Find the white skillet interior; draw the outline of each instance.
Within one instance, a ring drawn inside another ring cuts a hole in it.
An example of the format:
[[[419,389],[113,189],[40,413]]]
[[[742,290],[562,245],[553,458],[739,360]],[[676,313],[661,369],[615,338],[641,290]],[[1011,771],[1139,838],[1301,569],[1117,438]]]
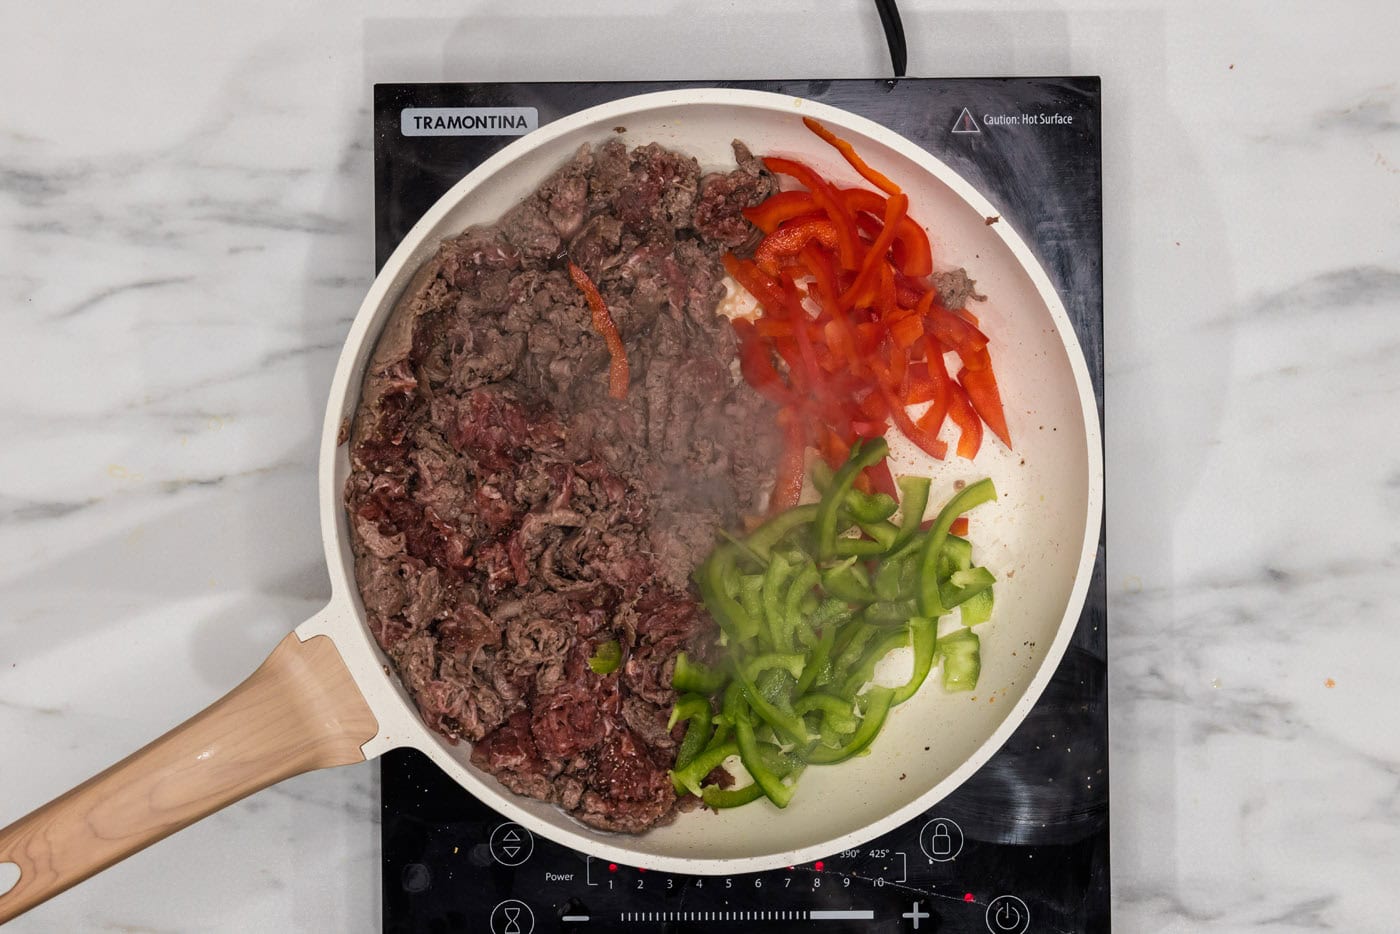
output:
[[[972,775],[999,747],[1032,707],[1065,650],[1084,600],[1096,548],[1102,504],[1102,463],[1098,423],[1087,369],[1062,305],[1030,251],[1005,221],[988,226],[984,218],[1001,212],[926,151],[870,121],[814,102],[751,91],[705,89],[651,94],[603,105],[554,122],[509,146],[456,184],[413,228],[378,276],[354,321],[334,379],[321,445],[322,528],[335,598],[327,610],[297,630],[304,637],[323,632],[335,640],[381,723],[381,733],[364,748],[371,757],[401,744],[417,747],[486,804],[548,838],[603,858],[660,870],[708,874],[757,871],[813,859],[871,838],[925,810]],[[935,674],[917,696],[894,712],[868,757],[804,773],[792,805],[782,812],[763,802],[720,814],[699,811],[638,837],[591,831],[549,805],[516,796],[469,764],[469,745],[452,746],[425,727],[368,632],[354,582],[352,556],[341,496],[348,469],[346,449],[335,441],[343,419],[352,414],[375,338],[410,277],[441,240],[472,224],[491,223],[534,188],[584,142],[601,143],[623,125],[629,146],[654,141],[695,156],[704,168],[732,165],[730,140],[743,139],[757,154],[793,154],[846,185],[858,179],[838,156],[802,126],[802,115],[812,115],[854,143],[867,160],[901,183],[911,198],[910,214],[928,227],[938,268],[965,266],[989,301],[975,306],[991,345],[1015,449],[1007,452],[989,433],[976,462],[930,460],[890,431],[895,469],[934,477],[934,506],[950,497],[956,481],[991,476],[1002,497],[972,514],[974,557],[998,574],[994,619],[982,627],[982,675],[973,694],[945,694]]]

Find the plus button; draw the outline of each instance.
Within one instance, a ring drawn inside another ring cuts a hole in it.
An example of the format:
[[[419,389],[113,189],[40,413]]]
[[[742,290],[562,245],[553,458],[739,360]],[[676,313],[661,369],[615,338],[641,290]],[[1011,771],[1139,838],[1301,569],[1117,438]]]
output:
[[[910,912],[903,913],[902,917],[912,920],[912,926],[914,930],[918,930],[920,925],[920,920],[932,917],[929,913],[921,910],[919,902],[915,901]]]

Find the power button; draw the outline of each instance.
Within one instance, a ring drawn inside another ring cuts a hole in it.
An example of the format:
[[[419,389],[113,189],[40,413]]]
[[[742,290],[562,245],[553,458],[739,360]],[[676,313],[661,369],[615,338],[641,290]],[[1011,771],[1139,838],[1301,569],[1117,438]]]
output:
[[[993,899],[988,905],[986,911],[986,923],[989,930],[995,934],[1024,934],[1029,928],[1030,920],[1028,908],[1022,900],[1015,896],[1002,895]]]

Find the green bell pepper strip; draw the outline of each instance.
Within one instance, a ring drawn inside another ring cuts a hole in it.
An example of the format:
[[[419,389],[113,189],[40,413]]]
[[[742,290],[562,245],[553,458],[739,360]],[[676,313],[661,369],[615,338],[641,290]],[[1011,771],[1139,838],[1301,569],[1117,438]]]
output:
[[[864,696],[868,700],[863,720],[858,728],[843,745],[834,749],[819,745],[805,751],[804,756],[812,764],[834,764],[848,759],[865,751],[871,744],[882,729],[890,708],[894,694],[891,689],[878,686],[871,688]]]
[[[905,567],[910,561],[909,556],[901,559],[893,559],[887,558],[881,562],[876,571],[872,584],[872,588],[879,601],[890,601],[898,599],[901,595],[901,579]]]
[[[834,597],[823,600],[812,613],[808,621],[814,628],[818,629],[833,625],[841,625],[851,620],[855,614],[846,601]]]
[[[910,645],[910,636],[906,625],[902,624],[899,629],[886,632],[878,638],[873,640],[844,680],[839,693],[844,697],[854,699],[863,687],[872,680],[875,667],[890,651]]]
[[[740,750],[734,742],[730,741],[719,745],[712,744],[685,766],[671,771],[671,778],[674,784],[698,796],[702,794],[701,783],[707,775],[731,756],[740,754]]]
[[[761,594],[763,575],[758,574],[740,576],[737,589],[737,601],[751,619],[756,621],[763,619],[763,611]]]
[[[833,624],[828,624],[822,630],[820,638],[810,654],[805,667],[795,689],[795,696],[801,697],[807,694],[826,665],[830,657],[830,653],[835,640],[837,627]]]
[[[768,558],[754,550],[747,541],[734,535],[723,528],[719,528],[718,533],[722,537],[741,554],[753,561],[761,567],[767,568]]]
[[[768,724],[786,741],[804,746],[810,739],[805,723],[793,714],[784,711],[762,694],[752,680],[739,670],[736,674],[736,682],[741,685],[744,697],[752,711]],[[743,705],[741,704],[735,718],[735,726],[737,731],[738,722],[743,716]]]
[[[849,559],[851,563],[844,562],[821,572],[822,587],[828,595],[851,603],[874,603],[875,595],[869,584],[868,577],[863,570],[854,564],[854,559]]]
[[[836,541],[834,553],[836,557],[844,558],[853,556],[858,557],[874,557],[882,554],[886,551],[886,547],[878,541],[866,538],[846,537],[838,537]]]
[[[713,717],[713,711],[708,698],[695,693],[685,693],[680,696],[673,706],[667,726],[668,731],[674,728],[678,723],[698,718],[702,718],[708,721]]]
[[[985,567],[975,567],[964,570],[955,571],[950,577],[950,583],[959,590],[964,590],[985,584],[990,585],[995,583],[995,577]]]
[[[735,573],[735,552],[731,546],[724,545],[717,548],[699,570],[698,584],[704,604],[724,632],[735,642],[743,642],[751,639],[758,633],[758,623],[728,593],[728,583]]]
[[[704,786],[701,798],[706,806],[718,810],[742,806],[764,797],[762,788],[756,782],[737,789],[724,789],[714,785]]]
[[[945,612],[960,606],[968,600],[991,589],[995,582],[995,577],[983,568],[973,569],[982,572],[974,577],[963,579],[973,581],[963,588],[955,585],[950,581],[941,583],[939,587],[940,599]],[[955,574],[961,574],[969,572],[955,572]]]
[[[853,624],[854,629],[844,647],[838,652],[833,655],[833,670],[838,676],[842,676],[862,658],[868,644],[880,631],[877,627],[861,622]]]
[[[994,607],[993,589],[989,588],[966,599],[960,606],[962,625],[970,627],[984,623],[990,619]]]
[[[774,552],[763,578],[761,593],[764,619],[767,629],[769,642],[779,652],[792,652],[791,636],[786,631],[783,601],[785,594],[784,588],[792,575],[793,568],[781,554]]]
[[[601,675],[608,675],[617,669],[621,661],[621,650],[620,643],[614,639],[599,644],[592,655],[588,660],[588,666],[595,673]]]
[[[735,732],[740,758],[751,777],[773,804],[780,808],[785,808],[790,801],[793,793],[792,787],[784,784],[779,776],[764,763],[753,729],[752,724],[746,712],[741,712],[735,723]]]
[[[731,681],[726,687],[721,704],[720,711],[715,720],[718,725],[732,727],[738,711],[744,702],[744,698],[742,685],[737,681]]]
[[[687,652],[683,651],[677,655],[670,686],[679,692],[706,695],[714,694],[723,686],[727,676],[723,671],[700,662],[691,660]]]
[[[922,550],[919,567],[921,579],[920,584],[919,607],[921,614],[927,617],[936,618],[946,612],[941,603],[937,575],[937,563],[953,522],[958,516],[983,503],[996,499],[996,490],[989,477],[962,488],[940,511]]]
[[[677,753],[674,771],[682,771],[709,747],[713,734],[712,711],[708,699],[696,694],[686,694],[674,705],[668,728],[672,729],[677,722],[688,721],[687,730]],[[677,782],[673,775],[673,782],[678,793],[683,793],[685,786]]]
[[[918,614],[917,600],[909,598],[886,601],[878,601],[867,606],[859,615],[860,620],[871,625],[886,628],[907,623],[910,618]]]
[[[910,620],[911,637],[914,656],[913,668],[910,679],[902,686],[896,689],[890,706],[896,706],[906,701],[916,693],[925,681],[933,665],[937,652],[937,620],[921,617],[916,617]]]
[[[866,536],[878,542],[883,548],[882,554],[889,551],[894,545],[899,534],[899,527],[886,519],[875,522],[857,522],[859,526]]]
[[[809,477],[814,487],[820,494],[825,495],[830,488],[834,478],[834,471],[824,460],[816,459],[811,465],[808,472]]]
[[[882,437],[858,444],[844,465],[836,472],[830,488],[818,505],[818,511],[814,522],[816,541],[816,556],[820,562],[830,560],[835,554],[838,510],[847,500],[857,476],[864,469],[883,460],[888,452],[888,446]]]
[[[764,559],[768,559],[774,546],[793,530],[800,526],[813,522],[817,516],[820,504],[813,503],[796,506],[775,516],[749,534],[745,540],[749,548]]]
[[[940,577],[946,577],[959,570],[965,570],[972,567],[972,546],[970,540],[950,534],[945,539],[939,561]]]
[[[803,609],[809,599],[815,599],[814,589],[820,581],[820,575],[815,565],[809,561],[805,561],[792,580],[783,602],[782,617],[785,639],[789,646],[794,646],[801,640],[808,648],[815,640],[809,621],[813,611]]]
[[[867,494],[853,488],[847,493],[846,507],[857,523],[872,523],[886,520],[898,510],[898,503],[890,495],[883,493]]]
[[[902,515],[898,536],[895,542],[895,547],[901,546],[912,539],[919,530],[928,501],[931,485],[930,479],[923,477],[901,476],[896,481],[900,491]]]
[[[949,691],[967,691],[975,688],[980,674],[980,640],[976,633],[969,629],[960,629],[937,640],[937,650],[943,659],[943,688]]]
[[[743,670],[746,677],[756,682],[761,673],[773,669],[779,669],[785,671],[795,679],[801,678],[808,660],[807,656],[799,653],[763,653],[743,662]]]
[[[823,722],[839,733],[850,733],[858,728],[859,722],[855,714],[852,701],[846,698],[820,692],[815,692],[804,696],[794,703],[794,712],[800,715],[816,712],[823,716]]]

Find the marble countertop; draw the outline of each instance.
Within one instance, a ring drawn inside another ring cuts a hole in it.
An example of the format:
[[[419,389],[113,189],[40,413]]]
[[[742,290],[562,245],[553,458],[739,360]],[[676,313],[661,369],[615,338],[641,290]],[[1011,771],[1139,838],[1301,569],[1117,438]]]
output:
[[[373,81],[687,77],[783,77],[884,75],[889,67],[873,5],[845,0],[814,18],[802,2],[671,4],[608,0],[560,17],[550,1],[466,2],[172,5],[125,0],[99,5],[5,4],[0,22],[0,266],[0,692],[0,823],[15,818],[131,751],[233,686],[328,595],[316,514],[315,446],[330,372],[373,265],[369,95]],[[1120,932],[1394,930],[1400,906],[1400,698],[1393,675],[1400,652],[1400,365],[1400,100],[1395,65],[1400,29],[1388,3],[1358,3],[1332,13],[1310,4],[999,2],[982,12],[903,0],[912,74],[1101,74],[1103,81],[1114,920]],[[14,931],[378,931],[377,771],[365,765],[302,776],[250,798],[113,868],[15,922]],[[693,8],[713,8],[697,43]]]

